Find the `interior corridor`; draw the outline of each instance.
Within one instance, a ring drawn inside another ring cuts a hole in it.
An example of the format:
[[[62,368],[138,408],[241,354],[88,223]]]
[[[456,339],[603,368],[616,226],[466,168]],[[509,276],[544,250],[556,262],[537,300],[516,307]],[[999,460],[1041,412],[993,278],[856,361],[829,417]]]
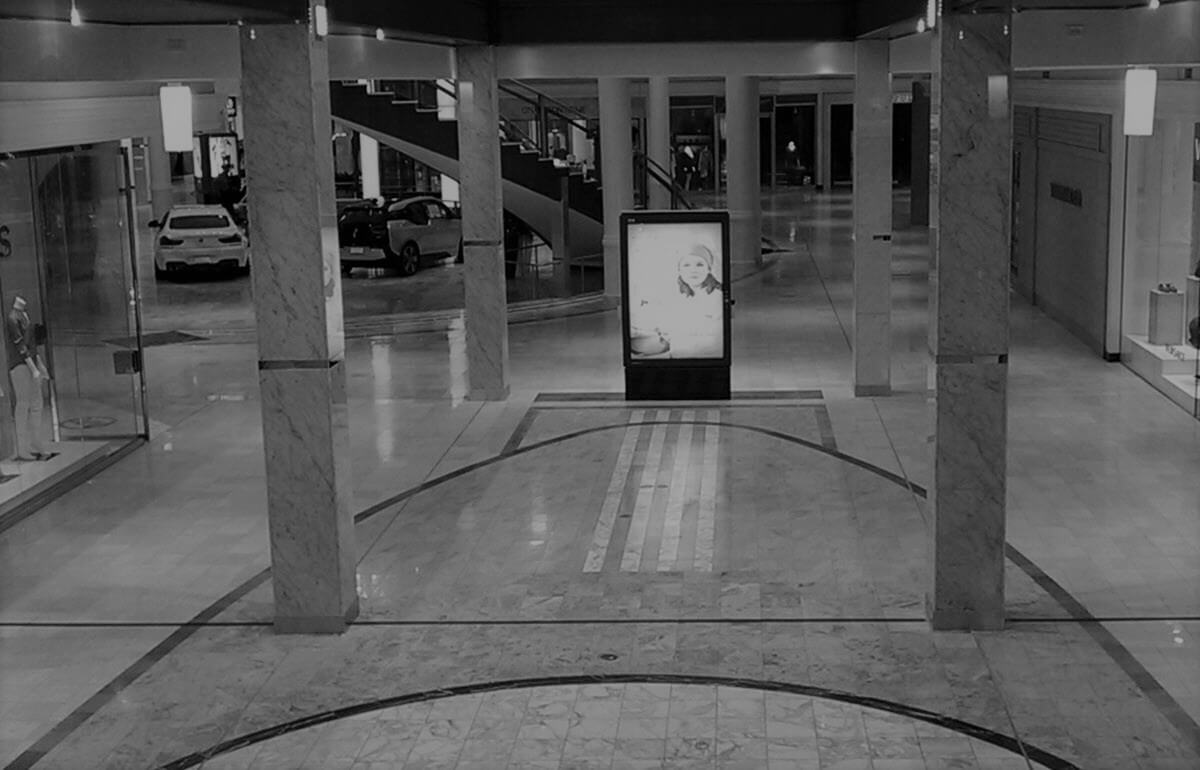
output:
[[[853,399],[850,378],[852,212],[849,194],[790,191],[764,199],[764,234],[780,249],[734,270],[733,397],[729,402],[625,403],[618,311],[510,325],[511,397],[501,404],[466,401],[464,331],[347,338],[360,616],[343,636],[278,636],[273,632],[262,442],[254,345],[228,339],[148,349],[152,442],[0,535],[0,764],[9,768],[815,768],[825,769],[1046,768],[1193,770],[1200,765],[1200,424],[1120,364],[1107,363],[1014,294],[1009,383],[1007,629],[993,633],[934,633],[924,620],[928,576],[927,230],[909,227],[906,193],[895,199],[892,397]]]

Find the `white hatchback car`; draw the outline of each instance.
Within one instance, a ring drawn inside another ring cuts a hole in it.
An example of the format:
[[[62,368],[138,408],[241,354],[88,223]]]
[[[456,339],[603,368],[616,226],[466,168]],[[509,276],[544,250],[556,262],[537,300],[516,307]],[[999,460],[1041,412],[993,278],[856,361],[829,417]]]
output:
[[[404,197],[381,208],[370,201],[347,207],[339,218],[339,236],[342,268],[347,271],[353,267],[394,267],[404,275],[413,275],[423,263],[439,257],[455,256],[461,260],[462,252],[461,215],[434,196]]]
[[[150,222],[150,227],[157,229],[155,245],[155,278],[162,278],[169,272],[195,268],[228,270],[243,274],[249,272],[249,254],[246,235],[222,205],[179,205],[171,208],[162,220]]]

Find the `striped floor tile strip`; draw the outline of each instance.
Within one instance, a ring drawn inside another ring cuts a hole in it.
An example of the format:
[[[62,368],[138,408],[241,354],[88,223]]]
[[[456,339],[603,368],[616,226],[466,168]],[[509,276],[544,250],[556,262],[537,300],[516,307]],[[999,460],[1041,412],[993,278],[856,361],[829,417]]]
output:
[[[629,477],[641,429],[640,425],[646,417],[643,410],[635,410],[631,415],[618,455],[617,461],[602,506],[584,566],[584,572],[599,572],[602,568],[611,539],[623,492]]]

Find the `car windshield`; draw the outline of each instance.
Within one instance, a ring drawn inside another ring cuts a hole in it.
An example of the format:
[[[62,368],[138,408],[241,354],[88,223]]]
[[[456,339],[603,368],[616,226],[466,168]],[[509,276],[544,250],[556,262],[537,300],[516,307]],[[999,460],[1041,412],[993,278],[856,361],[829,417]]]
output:
[[[225,228],[229,226],[229,221],[226,216],[219,214],[198,214],[196,215],[185,215],[172,217],[169,222],[169,227],[176,230],[201,229],[214,229]]]

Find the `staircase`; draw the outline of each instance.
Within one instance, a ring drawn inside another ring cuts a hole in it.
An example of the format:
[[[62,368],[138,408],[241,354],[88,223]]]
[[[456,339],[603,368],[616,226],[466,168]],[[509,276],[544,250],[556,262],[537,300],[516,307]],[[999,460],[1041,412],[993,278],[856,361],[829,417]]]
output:
[[[548,243],[555,218],[561,216],[561,180],[566,176],[571,214],[569,248],[574,259],[601,254],[603,208],[600,187],[595,180],[585,179],[582,173],[557,166],[540,152],[533,141],[515,135],[511,129],[506,129],[507,138],[501,140],[501,162],[505,208],[525,222]],[[458,160],[458,136],[456,121],[440,119],[437,108],[418,98],[420,94],[401,88],[370,93],[364,84],[331,82],[331,112],[335,120],[407,155],[453,178],[459,178]],[[381,81],[382,88],[388,89],[388,81]]]

